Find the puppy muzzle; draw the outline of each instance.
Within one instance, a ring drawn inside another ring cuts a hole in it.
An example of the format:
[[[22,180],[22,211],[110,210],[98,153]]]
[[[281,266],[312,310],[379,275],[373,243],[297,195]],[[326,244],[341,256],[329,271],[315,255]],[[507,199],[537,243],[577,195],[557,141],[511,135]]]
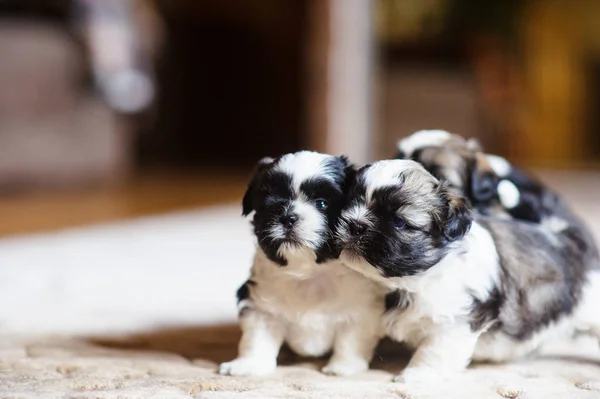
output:
[[[362,253],[362,246],[364,238],[368,228],[367,224],[358,220],[352,220],[344,219],[341,227],[338,232],[338,243],[342,249],[356,254]]]

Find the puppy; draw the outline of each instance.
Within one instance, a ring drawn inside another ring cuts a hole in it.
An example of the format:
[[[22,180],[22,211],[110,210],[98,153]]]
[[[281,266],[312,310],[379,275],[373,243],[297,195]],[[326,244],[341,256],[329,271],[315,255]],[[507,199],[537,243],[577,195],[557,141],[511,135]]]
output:
[[[460,136],[441,130],[421,130],[397,142],[397,159],[412,159],[420,163],[438,179],[448,181],[450,186],[467,196],[480,213],[498,216],[506,215],[539,223],[543,217],[556,214],[554,208],[559,206],[557,196],[537,180],[511,165],[508,161],[501,157],[483,153],[478,143],[473,139],[466,140]]]
[[[474,139],[466,140],[460,136],[441,130],[421,130],[398,142],[398,158],[410,158],[420,163],[438,179],[445,181],[460,194],[468,198],[474,206],[478,214],[496,217],[508,217],[542,224],[554,233],[567,229],[578,230],[578,234],[584,242],[588,258],[598,258],[598,250],[596,241],[586,225],[559,196],[538,180],[511,165],[508,161],[501,157],[483,153],[478,143]]]
[[[387,309],[383,322],[386,333],[395,340],[404,342],[416,349],[407,367],[396,380],[408,382],[422,382],[450,375],[465,368],[472,360],[504,361],[530,353],[555,333],[588,332],[600,338],[600,313],[595,309],[600,300],[600,271],[597,258],[590,258],[579,230],[568,228],[555,234],[542,225],[529,222],[481,217],[474,221],[474,213],[468,201],[449,188],[446,182],[441,183],[416,162],[409,160],[387,160],[364,167],[358,171],[355,183],[350,190],[347,208],[343,210],[337,235],[343,264],[392,290],[386,299]]]
[[[366,370],[382,332],[380,319],[385,309],[383,290],[356,272],[342,266],[337,258],[339,254],[334,242],[334,230],[345,201],[345,191],[355,172],[345,157],[338,157],[305,151],[285,155],[277,159],[266,158],[260,161],[243,199],[243,215],[253,214],[253,225],[258,244],[249,280],[238,290],[238,303],[242,334],[237,359],[220,365],[220,373],[230,375],[262,375],[275,371],[276,359],[281,346],[285,342],[298,354],[306,356],[322,356],[333,349],[333,355],[322,371],[329,374],[344,375],[356,373]]]

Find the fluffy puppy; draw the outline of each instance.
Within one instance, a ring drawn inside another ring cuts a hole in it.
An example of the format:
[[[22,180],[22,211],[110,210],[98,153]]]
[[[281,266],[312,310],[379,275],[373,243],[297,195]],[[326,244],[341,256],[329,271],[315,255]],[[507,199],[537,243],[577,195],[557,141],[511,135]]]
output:
[[[554,233],[540,224],[482,217],[474,221],[471,205],[444,182],[440,183],[418,163],[410,160],[390,160],[377,162],[358,171],[356,180],[349,194],[349,202],[341,217],[337,234],[343,263],[352,269],[387,287],[391,292],[386,299],[387,311],[384,317],[385,332],[393,339],[404,342],[416,349],[407,367],[397,379],[406,382],[422,382],[452,374],[465,368],[471,360],[505,361],[529,353],[555,333],[589,332],[600,338],[600,314],[595,308],[600,301],[600,272],[597,259],[590,258],[579,230],[570,228]]]
[[[277,159],[265,158],[258,165],[243,200],[243,215],[253,214],[253,226],[258,244],[249,280],[238,290],[238,304],[242,334],[237,359],[220,365],[220,373],[230,375],[261,375],[275,371],[277,355],[284,341],[298,354],[306,356],[322,356],[333,349],[333,355],[322,371],[329,374],[346,375],[366,370],[378,340],[382,335],[380,318],[384,311],[384,295],[381,289],[358,273],[342,266],[337,258],[339,253],[334,244],[334,230],[344,204],[347,187],[355,172],[345,157],[337,157],[313,152],[304,151],[285,155]]]
[[[498,216],[506,214],[518,219],[540,222],[543,217],[555,214],[555,208],[560,206],[558,197],[540,182],[513,166],[502,157],[483,153],[477,141],[473,139],[466,140],[460,136],[441,130],[421,130],[397,142],[397,159],[412,159],[420,163],[438,179],[448,181],[449,185],[468,197],[480,213]]]
[[[598,251],[595,239],[585,224],[561,198],[541,182],[515,167],[502,157],[483,153],[478,143],[472,139],[466,140],[462,137],[442,130],[421,130],[398,142],[397,158],[410,158],[420,163],[438,179],[445,181],[460,194],[468,198],[474,206],[478,214],[496,217],[510,217],[542,224],[554,233],[567,229],[578,230],[578,234],[584,242],[588,258],[598,258]]]

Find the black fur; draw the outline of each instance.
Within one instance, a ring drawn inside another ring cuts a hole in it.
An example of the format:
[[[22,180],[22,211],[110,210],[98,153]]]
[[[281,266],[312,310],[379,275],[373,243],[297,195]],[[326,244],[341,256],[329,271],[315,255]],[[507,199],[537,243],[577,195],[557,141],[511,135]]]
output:
[[[470,177],[470,181],[466,189],[467,195],[474,204],[488,204],[493,201],[497,200],[498,196],[497,188],[500,180],[497,175],[489,171],[480,171],[477,166],[477,165],[474,159],[471,163]]]
[[[574,242],[580,242],[581,257],[585,258],[586,264],[596,267],[600,267],[598,248],[595,240],[588,227],[556,193],[533,177],[523,171],[513,167],[506,179],[512,182],[518,189],[521,195],[521,199],[519,205],[508,212],[513,218],[538,223],[549,217],[555,217],[562,220],[567,223],[568,229],[561,233]]]
[[[541,222],[545,212],[543,208],[541,207],[540,198],[534,194],[524,191],[520,191],[520,200],[517,206],[507,211],[513,218],[537,223]]]
[[[492,217],[507,214],[517,220],[540,223],[549,218],[553,217],[563,220],[569,227],[569,231],[574,231],[584,248],[581,255],[587,259],[587,263],[598,267],[598,248],[593,236],[583,221],[550,189],[534,177],[517,168],[512,166],[507,176],[492,177],[489,170],[480,170],[479,163],[485,163],[485,157],[480,148],[471,148],[468,144],[456,145],[462,141],[453,140],[454,146],[439,147],[435,146],[421,148],[414,152],[410,157],[419,162],[438,179],[448,181],[451,188],[456,189],[459,194],[466,195],[479,215]],[[503,208],[498,197],[497,186],[503,180],[507,180],[515,185],[520,194],[520,200],[516,207],[509,209]],[[450,182],[448,176],[452,176],[454,181]]]
[[[453,242],[465,236],[470,229],[473,219],[473,211],[468,200],[466,200],[461,197],[453,197],[442,184],[440,191],[443,198],[446,211],[446,216],[445,221],[442,226],[443,235],[448,242]]]
[[[280,223],[290,205],[300,194],[309,199],[315,201],[322,199],[328,203],[327,208],[321,211],[326,217],[329,230],[326,239],[322,245],[315,250],[317,263],[322,263],[340,256],[334,241],[334,233],[341,210],[345,203],[345,192],[354,175],[354,169],[346,157],[331,157],[323,162],[328,177],[315,177],[303,182],[300,187],[301,193],[295,193],[292,184],[292,176],[276,169],[279,159],[261,162],[256,169],[243,199],[243,215],[256,211],[253,222],[254,232],[261,248],[270,260],[282,266],[287,265],[288,260],[281,256],[278,251],[283,242],[298,244],[300,240],[292,229],[286,239],[274,239],[268,234],[274,224]]]
[[[256,211],[253,221],[254,232],[257,237],[261,247],[269,259],[283,266],[287,265],[287,260],[282,257],[278,254],[278,249],[282,242],[273,240],[268,237],[268,232],[272,223],[278,223],[283,216],[288,203],[293,200],[294,196],[291,177],[280,172],[274,171],[270,171],[267,169],[254,179],[257,183],[256,187],[249,188],[245,196],[250,198],[251,208]],[[248,194],[251,189],[252,193]]]
[[[488,229],[495,241],[500,258],[501,272],[499,284],[492,289],[487,301],[475,301],[471,313],[471,328],[476,331],[486,324],[493,324],[493,330],[498,330],[516,340],[526,340],[543,327],[558,320],[563,316],[571,314],[579,301],[588,271],[595,264],[581,249],[583,238],[577,229],[568,229],[554,236],[548,234],[544,227],[530,222],[510,221],[488,218],[481,218],[478,222]]]
[[[237,298],[237,302],[239,303],[243,300],[248,299],[250,296],[250,292],[249,287],[252,286],[256,286],[256,282],[255,282],[251,280],[247,280],[242,286],[240,286],[236,293]]]
[[[373,196],[377,205],[371,210],[375,216],[373,228],[367,230],[362,239],[361,252],[368,262],[379,267],[386,277],[396,277],[413,275],[428,269],[439,261],[445,252],[436,252],[435,256],[432,256],[432,248],[443,248],[444,240],[439,235],[439,228],[428,231],[409,225],[400,231],[390,222],[396,210],[402,205],[402,200],[391,202],[385,201],[395,189],[385,188],[374,191]]]
[[[465,195],[470,199],[478,213],[478,221],[489,230],[493,237],[500,257],[500,282],[492,287],[486,299],[482,300],[474,296],[470,323],[473,331],[486,330],[503,334],[514,340],[526,340],[541,329],[573,312],[580,299],[588,270],[600,268],[598,252],[595,241],[584,223],[564,203],[561,199],[539,181],[518,169],[512,168],[507,176],[498,176],[490,170],[485,157],[479,150],[457,145],[456,139],[453,145],[424,147],[415,152],[412,157],[438,178],[449,181],[457,192]],[[509,209],[502,208],[497,188],[502,179],[514,184],[521,195],[517,207]],[[565,223],[566,229],[559,232],[554,231],[542,222],[554,218]],[[499,215],[511,215],[513,220],[492,218]]]
[[[255,282],[251,280],[247,280],[237,291],[236,293],[237,301],[238,304],[244,300],[250,299],[250,286],[256,286],[256,282]],[[247,306],[244,307],[238,310],[239,315],[241,316],[244,312],[248,310]]]
[[[329,231],[330,236],[324,245],[322,245],[316,252],[317,256],[316,263],[322,263],[335,258],[339,257],[339,250],[335,245],[332,237],[336,227],[345,199],[343,191],[344,186],[341,180],[337,181],[336,184],[332,184],[330,180],[323,178],[316,178],[305,181],[300,188],[306,197],[312,200],[317,200],[322,198],[328,200],[328,207],[326,211]]]
[[[360,223],[356,221],[344,221],[351,229],[363,231],[359,237],[340,236],[340,244],[355,255],[363,257],[372,265],[378,268],[385,277],[399,277],[413,275],[428,269],[437,263],[445,256],[447,245],[465,235],[472,224],[472,210],[468,202],[450,192],[444,184],[440,184],[432,179],[432,190],[427,194],[410,190],[410,183],[378,188],[372,194],[368,227],[354,227],[349,225]],[[393,223],[399,209],[418,201],[424,202],[424,209],[419,209],[430,222],[426,225],[416,226],[408,218],[404,227],[399,228]],[[364,177],[369,165],[359,171],[354,185],[349,189],[348,205],[365,202],[365,186]]]
[[[473,295],[473,304],[470,311],[470,324],[472,331],[479,331],[487,327],[488,331],[493,331],[499,328],[498,323],[500,310],[504,302],[504,298],[498,287],[494,287],[489,294],[488,298],[482,301]]]
[[[539,223],[546,216],[552,215],[554,211],[554,206],[558,200],[557,196],[533,177],[518,169],[513,167],[508,175],[504,179],[510,181],[516,186],[520,193],[520,199],[519,204],[515,207],[507,211],[513,218]]]
[[[243,209],[242,213],[244,217],[248,215],[254,210],[255,199],[254,197],[256,194],[256,188],[260,186],[263,175],[268,166],[272,164],[274,160],[268,157],[265,157],[260,160],[254,170],[253,175],[249,183],[242,202]]]
[[[452,188],[456,189],[467,197],[480,214],[492,216],[499,208],[514,218],[539,223],[544,216],[551,215],[555,210],[551,207],[544,206],[544,202],[548,203],[548,199],[557,198],[553,193],[535,179],[519,169],[512,168],[509,175],[501,177],[489,170],[481,170],[478,158],[484,155],[465,148],[456,148],[432,146],[418,149],[411,154],[410,158],[422,164],[433,176],[442,181],[447,181]],[[513,183],[520,193],[520,200],[517,206],[511,209],[502,209],[498,194],[498,184],[503,180],[507,180]],[[405,154],[398,152],[395,157],[402,159],[406,158]],[[459,178],[450,180],[450,174]]]
[[[407,291],[403,290],[397,290],[387,294],[385,298],[385,302],[386,312],[392,310],[403,309],[409,306],[410,302],[410,295]]]

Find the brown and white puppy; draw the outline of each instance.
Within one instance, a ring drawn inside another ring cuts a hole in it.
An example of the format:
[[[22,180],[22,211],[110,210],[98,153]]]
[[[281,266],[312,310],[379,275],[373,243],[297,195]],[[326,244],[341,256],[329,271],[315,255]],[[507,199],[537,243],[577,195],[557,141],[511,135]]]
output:
[[[528,205],[530,203],[521,204],[521,191],[512,183],[507,183],[504,179],[511,168],[509,163],[501,158],[482,153],[476,140],[466,140],[460,136],[441,130],[421,130],[399,141],[397,145],[398,151],[395,158],[402,159],[411,159],[420,163],[433,175],[437,178],[448,182],[449,186],[469,198],[471,202],[481,213],[501,216],[509,213],[517,207]],[[525,219],[539,222],[540,216],[538,200],[529,210],[529,214]]]
[[[343,210],[337,234],[343,264],[388,288],[392,293],[388,295],[384,326],[388,336],[416,348],[408,366],[396,380],[408,382],[422,382],[450,375],[464,369],[472,359],[502,361],[530,353],[554,333],[589,332],[600,338],[600,313],[595,310],[600,298],[600,268],[588,255],[579,231],[568,227],[556,234],[536,223],[481,217],[475,220],[469,202],[430,174],[419,164],[410,160],[387,160],[366,166],[358,171],[354,185],[350,189],[347,208]]]
[[[242,333],[237,358],[220,366],[219,373],[229,375],[263,375],[275,371],[279,349],[285,341],[298,354],[306,356],[322,356],[333,350],[332,358],[322,371],[328,374],[345,375],[361,372],[367,369],[375,347],[382,335],[380,319],[385,309],[383,289],[359,274],[341,265],[334,239],[335,228],[346,199],[348,185],[352,180],[354,169],[345,158],[307,151],[285,154],[277,159],[265,158],[258,165],[243,200],[243,214],[251,217],[257,245],[249,280],[237,291]]]

